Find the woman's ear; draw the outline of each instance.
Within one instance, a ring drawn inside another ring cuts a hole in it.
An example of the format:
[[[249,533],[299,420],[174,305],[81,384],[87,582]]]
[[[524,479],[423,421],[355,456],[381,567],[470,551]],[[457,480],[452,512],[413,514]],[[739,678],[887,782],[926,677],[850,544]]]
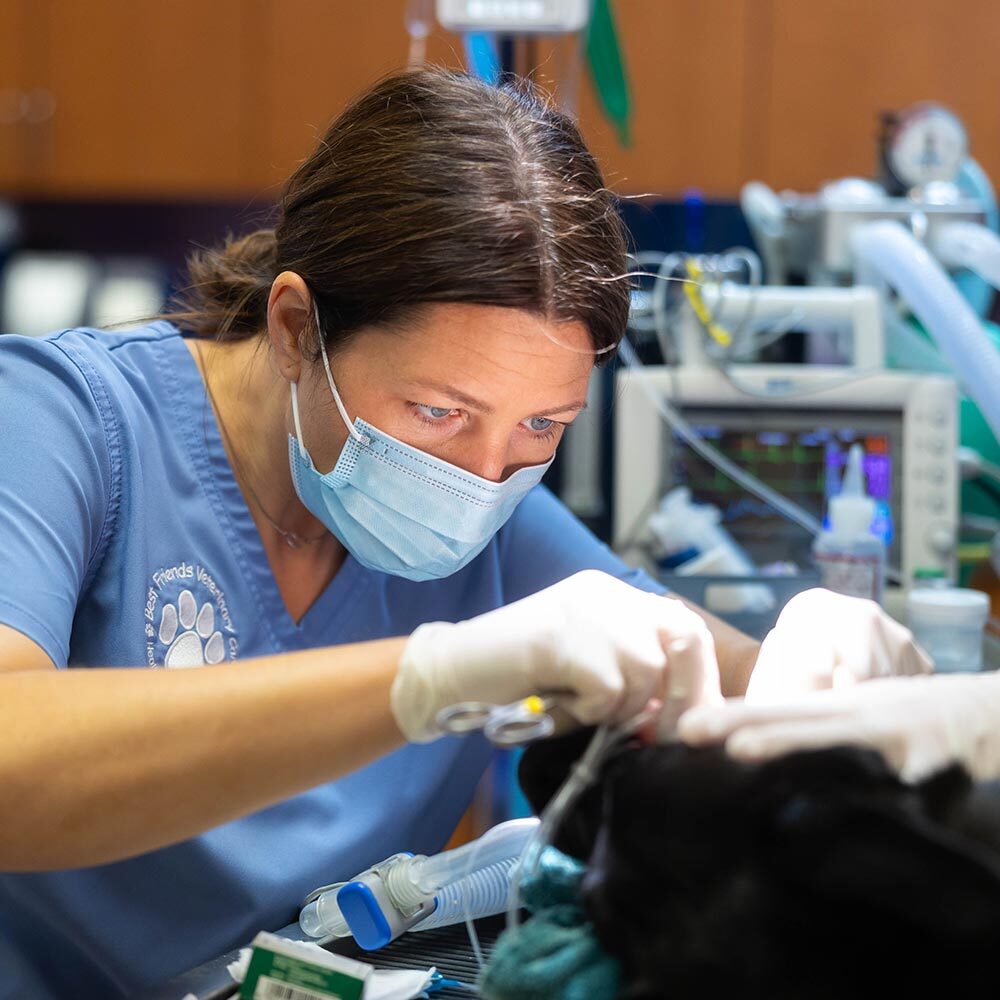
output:
[[[303,358],[302,347],[304,339],[310,331],[313,312],[313,298],[309,287],[301,276],[290,270],[279,274],[272,284],[267,307],[268,336],[278,372],[289,382],[298,382],[301,373]]]

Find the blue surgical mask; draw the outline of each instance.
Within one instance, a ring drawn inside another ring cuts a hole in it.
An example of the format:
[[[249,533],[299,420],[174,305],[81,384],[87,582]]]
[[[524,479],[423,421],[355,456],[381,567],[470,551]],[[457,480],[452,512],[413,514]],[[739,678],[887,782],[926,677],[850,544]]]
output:
[[[303,505],[341,541],[354,558],[367,568],[417,581],[441,578],[455,573],[477,556],[508,519],[524,496],[541,481],[551,462],[518,470],[501,484],[486,480],[398,440],[358,418],[352,424],[334,382],[325,349],[322,353],[329,387],[349,435],[333,470],[323,475],[317,471],[303,441],[295,383],[290,388],[296,436],[289,435],[289,458],[294,485]]]

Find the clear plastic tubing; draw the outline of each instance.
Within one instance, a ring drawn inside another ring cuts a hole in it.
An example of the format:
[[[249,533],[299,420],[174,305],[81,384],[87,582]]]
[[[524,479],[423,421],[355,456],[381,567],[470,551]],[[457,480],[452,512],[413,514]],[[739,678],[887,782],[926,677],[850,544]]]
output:
[[[980,319],[964,299],[936,259],[899,222],[875,221],[856,228],[852,234],[851,241],[856,261],[856,283],[880,287],[886,283],[894,287],[936,342],[996,436],[1000,437],[1000,355],[984,333]]]
[[[402,891],[404,879],[421,898],[434,894],[442,887],[458,881],[474,871],[520,856],[527,841],[540,822],[534,817],[507,821],[489,830],[477,840],[452,850],[428,857],[416,857],[397,866],[386,880],[392,894],[398,905],[405,902]]]
[[[973,271],[995,288],[1000,288],[1000,238],[991,230],[979,224],[967,222],[954,222],[943,226],[934,241],[932,248],[941,261],[950,269],[963,268]]]
[[[299,918],[299,926],[305,934],[314,939],[351,937],[351,932],[347,923],[340,911],[337,901],[337,889],[332,889],[325,892],[302,909]]]
[[[459,923],[466,919],[476,919],[501,913],[507,909],[511,886],[511,871],[519,859],[512,857],[475,871],[456,882],[446,885],[436,893],[437,906],[432,914],[413,927],[412,931],[420,931]]]
[[[622,735],[633,731],[633,723],[650,716],[642,712],[631,722],[612,727],[605,725],[597,727],[582,756],[572,768],[560,787],[544,808],[538,824],[525,848],[519,864],[513,873],[507,909],[507,928],[519,927],[519,911],[521,904],[521,885],[536,873],[541,855],[545,847],[553,843],[555,834],[564,817],[582,792],[596,781],[602,764],[608,752]]]
[[[465,915],[463,904],[473,918],[502,912],[506,905],[510,870],[539,824],[537,816],[507,821],[489,830],[477,840],[458,848],[429,857],[419,856],[397,862],[385,874],[386,885],[395,904],[405,911],[416,906],[435,895],[439,903],[434,913],[419,925],[420,929],[457,922]],[[337,903],[338,887],[325,892],[301,910],[299,924],[304,933],[313,938],[346,937],[351,933]],[[502,890],[502,898],[495,909],[478,911],[479,901],[491,900]],[[456,917],[442,920],[442,914],[454,910]],[[469,902],[464,905],[462,892],[470,892]],[[499,865],[503,870],[502,881],[496,872]],[[489,874],[477,879],[483,869],[489,870]]]
[[[517,862],[518,857],[511,857],[473,871],[468,875],[441,888],[434,894],[437,902],[435,911],[410,930],[419,931],[459,923],[467,918],[476,919],[501,913],[507,909],[511,884],[511,870]],[[337,890],[333,889],[320,896],[302,910],[299,921],[301,929],[312,938],[349,937],[351,932],[339,909],[337,902]]]

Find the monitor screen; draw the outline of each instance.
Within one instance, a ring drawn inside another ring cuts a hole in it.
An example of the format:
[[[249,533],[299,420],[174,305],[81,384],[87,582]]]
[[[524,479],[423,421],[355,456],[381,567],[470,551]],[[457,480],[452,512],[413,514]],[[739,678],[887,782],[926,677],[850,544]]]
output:
[[[859,442],[865,450],[864,467],[867,491],[877,502],[873,528],[887,540],[889,564],[897,564],[902,474],[902,416],[900,412],[849,411],[706,408],[685,406],[682,412],[694,428],[725,456],[822,521],[826,517],[828,497],[838,494],[849,447]],[[721,524],[759,567],[785,560],[804,568],[810,565],[811,536],[725,476],[675,436],[668,444],[670,454],[666,456],[664,491],[681,484],[690,488],[693,502],[716,505],[722,515]]]

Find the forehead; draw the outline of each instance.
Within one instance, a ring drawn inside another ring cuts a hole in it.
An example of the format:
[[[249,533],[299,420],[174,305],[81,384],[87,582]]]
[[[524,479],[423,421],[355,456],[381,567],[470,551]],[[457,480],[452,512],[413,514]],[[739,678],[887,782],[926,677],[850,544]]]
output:
[[[555,389],[587,381],[596,357],[585,325],[579,322],[556,322],[522,310],[460,303],[441,303],[428,306],[388,335],[383,330],[363,337],[364,346],[379,353],[387,371],[401,378],[460,378],[503,391],[513,388]]]

